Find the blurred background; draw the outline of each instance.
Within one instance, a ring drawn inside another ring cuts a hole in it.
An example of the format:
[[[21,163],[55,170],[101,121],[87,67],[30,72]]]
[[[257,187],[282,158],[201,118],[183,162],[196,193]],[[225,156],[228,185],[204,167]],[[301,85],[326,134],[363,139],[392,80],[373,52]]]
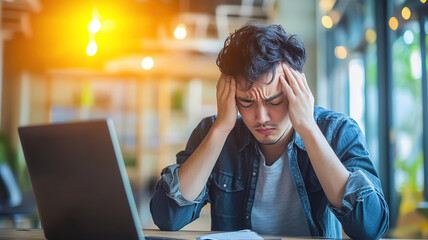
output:
[[[364,132],[373,161],[379,173],[391,214],[389,236],[401,238],[428,238],[427,204],[428,194],[424,187],[428,185],[428,114],[427,55],[428,8],[425,0],[229,0],[196,1],[192,0],[0,0],[0,101],[0,227],[7,228],[14,227],[25,228],[40,227],[31,187],[17,133],[17,127],[22,125],[106,118],[113,119],[144,228],[155,228],[147,205],[163,167],[175,163],[175,154],[183,149],[192,130],[202,118],[216,113],[216,101],[215,88],[219,73],[215,60],[228,35],[251,19],[266,24],[281,24],[287,32],[299,35],[305,44],[309,58],[304,70],[318,105],[347,114],[356,120]],[[200,218],[184,228],[195,230],[210,230],[209,204],[203,210]]]

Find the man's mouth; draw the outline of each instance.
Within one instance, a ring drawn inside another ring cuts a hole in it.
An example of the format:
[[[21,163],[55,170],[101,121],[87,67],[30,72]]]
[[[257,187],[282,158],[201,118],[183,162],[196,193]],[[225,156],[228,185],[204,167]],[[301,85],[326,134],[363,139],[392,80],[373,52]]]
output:
[[[271,134],[274,130],[274,128],[259,128],[255,129],[257,132],[263,135],[267,135]]]

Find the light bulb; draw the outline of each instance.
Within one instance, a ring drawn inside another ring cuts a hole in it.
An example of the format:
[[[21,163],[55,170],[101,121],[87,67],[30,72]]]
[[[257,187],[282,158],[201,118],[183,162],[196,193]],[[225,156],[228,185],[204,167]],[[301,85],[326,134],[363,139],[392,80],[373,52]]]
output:
[[[142,68],[146,70],[150,70],[154,65],[154,61],[153,58],[149,57],[145,57],[142,61],[141,64]]]
[[[95,34],[95,33],[99,32],[100,28],[101,28],[101,24],[99,20],[97,19],[93,19],[89,24],[89,30],[90,32]]]
[[[86,49],[86,52],[88,56],[92,56],[96,54],[97,50],[97,45],[95,41],[96,40],[90,40],[90,41]]]
[[[178,39],[183,39],[185,38],[187,34],[185,25],[183,24],[179,24],[176,28],[174,32],[174,37]]]

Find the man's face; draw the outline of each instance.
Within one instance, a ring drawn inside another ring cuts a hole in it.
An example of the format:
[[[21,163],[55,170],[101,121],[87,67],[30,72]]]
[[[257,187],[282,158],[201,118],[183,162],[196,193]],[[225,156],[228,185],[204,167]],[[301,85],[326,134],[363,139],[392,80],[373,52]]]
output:
[[[247,90],[248,83],[242,79],[238,81],[237,90],[237,97],[236,95],[238,109],[246,126],[247,126],[259,143],[266,145],[272,145],[282,140],[287,130],[290,129],[291,123],[288,112],[288,101],[279,79],[279,76],[284,74],[282,67],[278,63],[274,80],[268,85],[272,78],[272,74],[270,73],[265,74],[252,85],[251,89]]]

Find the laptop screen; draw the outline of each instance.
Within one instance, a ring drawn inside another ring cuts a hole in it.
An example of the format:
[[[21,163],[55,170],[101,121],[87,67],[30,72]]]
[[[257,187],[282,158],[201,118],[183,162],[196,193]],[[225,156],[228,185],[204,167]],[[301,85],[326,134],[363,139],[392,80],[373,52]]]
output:
[[[144,239],[134,200],[112,121],[108,120],[98,120],[96,121],[28,126],[18,128],[20,138],[29,173],[37,203],[41,222],[46,238],[77,239]]]

